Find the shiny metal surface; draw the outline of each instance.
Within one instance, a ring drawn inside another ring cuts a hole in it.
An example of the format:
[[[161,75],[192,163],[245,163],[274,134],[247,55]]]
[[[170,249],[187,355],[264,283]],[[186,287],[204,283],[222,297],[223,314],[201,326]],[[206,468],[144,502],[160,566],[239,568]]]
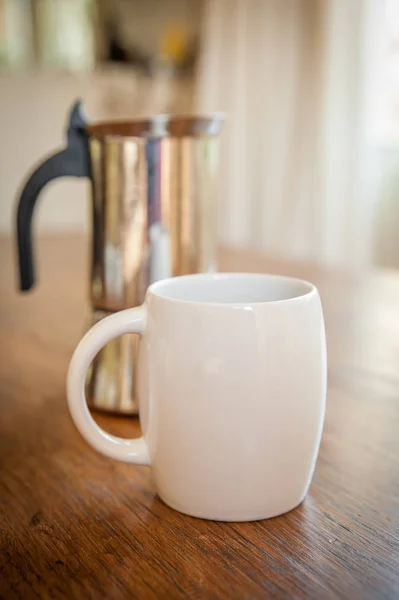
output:
[[[209,120],[211,135],[206,134],[178,137],[124,137],[113,134],[97,135],[97,125],[88,129],[94,133],[89,136],[93,198],[93,236],[91,298],[94,308],[105,310],[118,310],[142,303],[148,284],[167,276],[207,271],[215,268],[216,212],[216,184],[218,160],[218,137],[214,135],[221,128],[221,118],[217,129],[214,118]],[[112,124],[102,126],[112,132]]]
[[[132,334],[127,334],[114,340],[105,346],[98,354],[91,365],[86,378],[86,397],[90,408],[109,412],[129,415],[136,414],[138,409],[135,393],[139,336]],[[86,330],[90,329],[93,325],[111,313],[100,311],[93,311],[86,323]]]
[[[171,117],[161,114],[151,120],[126,123],[101,123],[87,126],[90,156],[92,187],[92,250],[90,296],[93,310],[98,315],[142,304],[148,286],[153,282],[166,277],[215,270],[218,159],[219,135],[224,116],[217,114],[209,117]],[[133,374],[137,357],[137,344],[123,339],[114,341],[102,351],[94,363],[87,383],[91,406],[102,409],[127,413],[138,411],[134,382],[130,388],[126,382]]]

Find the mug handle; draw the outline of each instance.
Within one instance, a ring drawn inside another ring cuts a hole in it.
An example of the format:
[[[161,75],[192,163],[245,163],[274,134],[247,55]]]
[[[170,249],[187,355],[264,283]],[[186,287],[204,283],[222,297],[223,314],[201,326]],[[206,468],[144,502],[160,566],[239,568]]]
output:
[[[146,328],[147,312],[145,306],[141,306],[118,312],[103,319],[93,326],[80,341],[74,353],[70,363],[67,379],[67,399],[72,418],[77,428],[86,441],[98,451],[109,457],[126,462],[144,465],[150,465],[150,459],[147,445],[143,437],[135,439],[126,439],[117,437],[107,433],[98,426],[93,419],[88,408],[85,396],[85,381],[88,368],[98,352],[111,340],[123,334],[130,333],[135,333],[142,336]]]

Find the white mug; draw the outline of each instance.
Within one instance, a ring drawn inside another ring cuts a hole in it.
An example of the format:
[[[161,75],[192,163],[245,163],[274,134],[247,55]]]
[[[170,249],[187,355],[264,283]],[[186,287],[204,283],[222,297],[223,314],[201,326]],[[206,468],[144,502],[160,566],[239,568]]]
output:
[[[251,274],[199,274],[163,280],[149,286],[144,306],[121,311],[100,321],[82,339],[73,356],[68,373],[67,392],[70,411],[76,426],[82,435],[95,449],[112,458],[138,464],[151,465],[158,494],[167,505],[183,513],[202,518],[226,521],[249,521],[273,517],[293,509],[303,501],[311,482],[320,443],[325,411],[326,385],[326,351],[324,321],[318,292],[312,284],[292,278]],[[137,333],[141,336],[139,374],[140,417],[143,437],[127,440],[105,433],[92,419],[85,400],[84,386],[87,369],[98,351],[112,339],[126,333]]]

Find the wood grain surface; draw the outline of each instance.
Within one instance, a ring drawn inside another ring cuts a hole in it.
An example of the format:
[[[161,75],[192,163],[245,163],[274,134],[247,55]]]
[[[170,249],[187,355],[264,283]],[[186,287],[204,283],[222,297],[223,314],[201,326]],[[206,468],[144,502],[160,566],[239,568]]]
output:
[[[273,598],[323,599],[334,598],[399,598],[399,274],[389,271],[357,274],[329,271],[307,265],[282,263],[239,251],[223,251],[220,266],[226,270],[282,272],[310,279],[318,285],[325,310],[329,358],[329,386],[327,415],[320,456],[309,495],[303,504],[290,514],[263,522],[232,524],[209,522],[183,516],[164,505],[156,496],[150,469],[116,462],[97,454],[77,433],[68,414],[65,396],[65,376],[71,354],[81,335],[84,321],[87,270],[85,241],[80,237],[42,238],[37,254],[39,286],[25,297],[16,292],[15,257],[9,240],[2,239],[0,246],[0,598],[142,598],[147,599],[214,598],[242,599]],[[108,431],[127,437],[139,434],[137,419],[99,415],[96,420]]]

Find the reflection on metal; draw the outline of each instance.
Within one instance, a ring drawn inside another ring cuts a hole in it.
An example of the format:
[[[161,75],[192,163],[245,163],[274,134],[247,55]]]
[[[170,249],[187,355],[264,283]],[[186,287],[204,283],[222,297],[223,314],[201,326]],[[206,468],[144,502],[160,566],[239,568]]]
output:
[[[124,414],[137,414],[137,405],[134,394],[136,371],[135,366],[139,342],[138,335],[128,334],[114,340],[105,346],[95,358],[90,367],[86,382],[86,396],[90,407],[96,409]],[[89,321],[86,328],[92,327],[95,323],[109,314],[101,311],[95,311]]]
[[[138,305],[143,302],[147,288],[154,281],[171,276],[215,270],[218,136],[223,121],[220,115],[196,118],[180,118],[161,115],[152,120],[123,123],[107,123],[88,126],[93,201],[92,206],[93,239],[90,294],[93,310],[93,321],[111,312]],[[133,336],[125,336],[107,345],[94,361],[87,382],[88,397],[92,407],[124,413],[136,413],[137,409],[134,375],[137,358],[137,339]]]

